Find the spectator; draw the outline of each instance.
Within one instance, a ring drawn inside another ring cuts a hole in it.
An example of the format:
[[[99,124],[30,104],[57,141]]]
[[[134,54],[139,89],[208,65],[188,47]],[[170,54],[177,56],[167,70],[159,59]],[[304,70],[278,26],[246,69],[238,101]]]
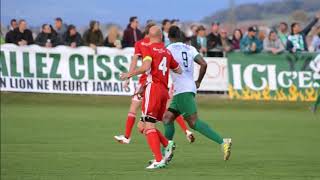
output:
[[[264,49],[264,51],[269,52],[275,55],[280,53],[284,51],[285,49],[282,43],[278,37],[277,36],[276,32],[274,31],[270,31],[270,32],[267,39],[266,37],[263,43]]]
[[[166,19],[165,18],[162,22],[162,27],[163,37],[163,41],[166,47],[167,46],[170,44],[170,41],[168,37],[168,33],[171,26],[170,20]]]
[[[12,31],[18,27],[17,20],[15,19],[11,19],[10,23],[9,30],[13,30]]]
[[[18,27],[16,19],[12,19],[10,22],[9,30],[6,35],[5,38],[5,42],[8,43],[14,43],[14,30]]]
[[[139,23],[137,18],[135,15],[134,17],[130,17],[128,26],[124,32],[123,38],[122,45],[124,48],[127,47],[134,47],[134,44],[141,39],[142,39],[142,33],[138,28]]]
[[[55,19],[55,26],[54,24],[55,28],[54,29],[57,34],[58,39],[59,37],[60,42],[63,42],[63,37],[67,30],[67,26],[68,27],[65,23],[64,25],[63,22],[62,18],[58,17],[56,18]]]
[[[99,26],[99,22],[97,21],[91,21],[90,24],[90,28],[84,33],[83,37],[84,43],[86,46],[90,46],[91,48],[96,49],[96,46],[102,46],[103,44],[103,35],[101,31]]]
[[[200,25],[197,29],[196,32],[196,36],[192,36],[191,39],[191,45],[195,47],[200,53],[201,55],[206,56],[207,50],[207,45],[206,30],[204,26]]]
[[[318,52],[319,54],[320,50],[320,26],[318,26],[316,32],[316,36],[315,34],[312,40],[311,47],[312,52]]]
[[[192,33],[191,37],[192,36],[197,36],[197,32],[198,26],[194,24],[193,23],[190,27],[190,29]]]
[[[221,29],[220,31],[220,35],[222,47],[224,52],[230,52],[232,49],[232,43],[230,39],[228,37],[227,31],[225,29]]]
[[[52,28],[47,24],[43,24],[42,26],[42,30],[37,36],[35,40],[35,44],[39,45],[40,46],[49,48],[57,46],[59,43],[59,41],[56,34],[52,32]]]
[[[212,22],[212,27],[211,31],[212,31],[207,37],[207,46],[209,50],[214,49],[221,48],[222,44],[221,43],[221,38],[219,32],[219,27],[220,23],[218,22],[214,22],[213,24]]]
[[[27,25],[26,21],[22,19],[23,20],[19,20],[18,26],[14,31],[12,39],[13,39],[13,43],[14,43],[20,46],[25,45],[29,45],[34,43],[34,39],[33,38],[32,33],[28,28],[27,30]]]
[[[104,46],[111,47],[115,47],[120,49],[122,47],[121,44],[120,36],[118,28],[115,26],[111,26],[108,31],[108,35],[105,40],[104,42]]]
[[[232,42],[232,49],[235,50],[240,50],[240,42],[243,36],[242,31],[239,29],[235,29],[233,33]]]
[[[83,41],[81,36],[77,31],[76,27],[73,25],[69,25],[66,32],[63,37],[63,44],[71,47],[74,48],[81,46],[83,46]]]
[[[312,28],[318,21],[320,17],[320,12],[302,31],[300,25],[300,24],[296,22],[291,24],[291,35],[288,36],[287,46],[286,46],[288,51],[292,53],[294,53],[300,51],[308,51],[308,47],[306,41],[306,37]]]
[[[285,22],[281,22],[279,25],[278,33],[277,34],[279,38],[280,41],[284,47],[286,46],[288,37],[288,24]]]
[[[248,28],[248,32],[246,36],[240,40],[240,46],[241,52],[248,53],[260,53],[263,48],[262,42],[256,37],[257,29],[257,28],[253,26]]]

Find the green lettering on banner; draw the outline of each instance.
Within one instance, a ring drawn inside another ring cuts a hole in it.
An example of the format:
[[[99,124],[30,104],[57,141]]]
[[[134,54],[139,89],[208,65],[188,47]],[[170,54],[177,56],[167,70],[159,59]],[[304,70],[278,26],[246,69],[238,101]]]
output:
[[[61,57],[61,55],[59,54],[50,54],[50,56],[48,57],[53,58],[53,61],[52,66],[50,72],[50,78],[61,78],[61,74],[57,71],[58,69]]]
[[[30,70],[30,63],[29,56],[29,52],[23,52],[23,62],[24,72],[23,70],[24,74],[24,77],[34,77],[34,73],[31,73]]]
[[[69,68],[70,76],[74,79],[78,80],[83,79],[85,75],[85,71],[83,70],[78,69],[78,74],[75,72],[77,71],[76,66],[76,60],[78,60],[78,65],[84,65],[84,59],[82,55],[78,54],[74,54],[70,56],[69,61]]]
[[[97,57],[97,63],[98,67],[99,67],[103,70],[105,71],[98,71],[98,78],[101,80],[110,80],[112,75],[112,71],[111,70],[107,65],[107,63],[110,63],[110,57],[105,55],[101,55]]]
[[[46,57],[46,53],[36,53],[36,68],[37,78],[48,78],[48,74],[43,72],[44,68],[48,65],[42,60]]]
[[[17,65],[16,52],[10,52],[10,66],[11,76],[16,77],[21,77],[21,73],[17,71]]]
[[[231,99],[250,100],[262,100],[269,101],[273,100],[278,101],[315,101],[317,96],[320,92],[319,89],[319,85],[317,81],[313,79],[314,72],[312,72],[309,66],[311,60],[315,59],[316,53],[296,53],[298,54],[285,53],[278,55],[273,55],[268,53],[252,54],[249,55],[241,53],[228,53],[228,60],[229,84],[229,96]]]
[[[1,51],[0,58],[0,68],[1,76],[8,76],[8,71],[6,62],[5,55],[3,51]]]
[[[123,63],[128,63],[128,59],[125,56],[119,55],[115,57],[114,60],[114,64],[118,70],[119,70],[121,71],[119,72],[115,72],[114,75],[115,73],[115,78],[120,81],[120,72],[125,72],[128,72],[128,69],[120,63],[122,62]]]
[[[94,56],[92,55],[88,55],[88,61],[87,59],[88,65],[88,78],[91,80],[95,79],[94,78]]]

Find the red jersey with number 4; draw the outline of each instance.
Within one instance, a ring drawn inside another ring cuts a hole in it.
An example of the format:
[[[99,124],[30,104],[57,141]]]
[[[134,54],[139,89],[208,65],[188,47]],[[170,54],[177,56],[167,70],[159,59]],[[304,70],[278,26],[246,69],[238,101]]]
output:
[[[147,82],[151,82],[163,85],[166,89],[168,88],[168,84],[169,72],[170,69],[176,69],[180,66],[179,65],[174,59],[172,55],[168,49],[166,49],[163,43],[153,43],[148,46],[148,48],[143,49],[144,51],[142,52],[143,56],[143,61],[148,61],[148,60],[152,61],[151,65],[151,69],[146,73],[147,75]]]
[[[146,38],[144,38],[136,42],[134,48],[134,55],[136,55],[140,57],[143,57],[143,53],[145,50],[143,49],[147,48],[148,45],[150,45],[150,40],[147,36]],[[143,85],[145,84],[147,77],[147,75],[146,74],[142,74],[139,79],[139,83]]]

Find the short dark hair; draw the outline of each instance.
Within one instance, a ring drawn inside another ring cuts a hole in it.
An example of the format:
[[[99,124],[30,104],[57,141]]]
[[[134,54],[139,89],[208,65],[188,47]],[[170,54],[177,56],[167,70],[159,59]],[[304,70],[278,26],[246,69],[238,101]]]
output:
[[[176,22],[179,22],[179,19],[172,19],[170,23],[173,24]]]
[[[179,27],[175,26],[171,26],[168,33],[168,37],[171,38],[177,39],[181,39],[181,31]]]
[[[291,25],[291,33],[293,36],[294,31],[293,33],[293,28],[297,25],[299,25],[299,23],[297,22],[293,22]]]
[[[10,22],[11,25],[13,22],[17,22],[17,20],[15,19],[11,19]]]
[[[45,27],[45,26],[49,26],[50,28],[50,25],[48,24],[43,24],[42,27],[43,30]]]
[[[171,23],[169,19],[164,19],[162,22],[162,26],[166,25],[168,22]]]
[[[129,22],[131,23],[135,20],[139,18],[137,16],[133,16],[129,18]]]
[[[288,28],[288,24],[285,22],[280,22],[280,26],[281,24],[286,26],[286,28]]]
[[[58,21],[63,22],[63,21],[61,17],[57,17],[56,19],[55,17],[55,21]]]

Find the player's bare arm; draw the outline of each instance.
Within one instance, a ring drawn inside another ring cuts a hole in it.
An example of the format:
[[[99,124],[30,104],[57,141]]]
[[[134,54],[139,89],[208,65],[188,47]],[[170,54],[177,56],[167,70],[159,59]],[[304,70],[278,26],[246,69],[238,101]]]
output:
[[[195,83],[196,83],[196,87],[199,88],[202,81],[206,72],[207,68],[207,64],[206,62],[201,55],[197,55],[195,58],[195,62],[199,65],[200,65],[199,74],[198,78]]]
[[[151,68],[152,59],[150,59],[150,61],[148,56],[144,58],[143,63],[141,67],[135,70],[131,71],[127,73],[123,73],[120,75],[120,79],[122,80],[126,80],[132,77],[133,76],[134,76],[145,73],[147,71]]]

